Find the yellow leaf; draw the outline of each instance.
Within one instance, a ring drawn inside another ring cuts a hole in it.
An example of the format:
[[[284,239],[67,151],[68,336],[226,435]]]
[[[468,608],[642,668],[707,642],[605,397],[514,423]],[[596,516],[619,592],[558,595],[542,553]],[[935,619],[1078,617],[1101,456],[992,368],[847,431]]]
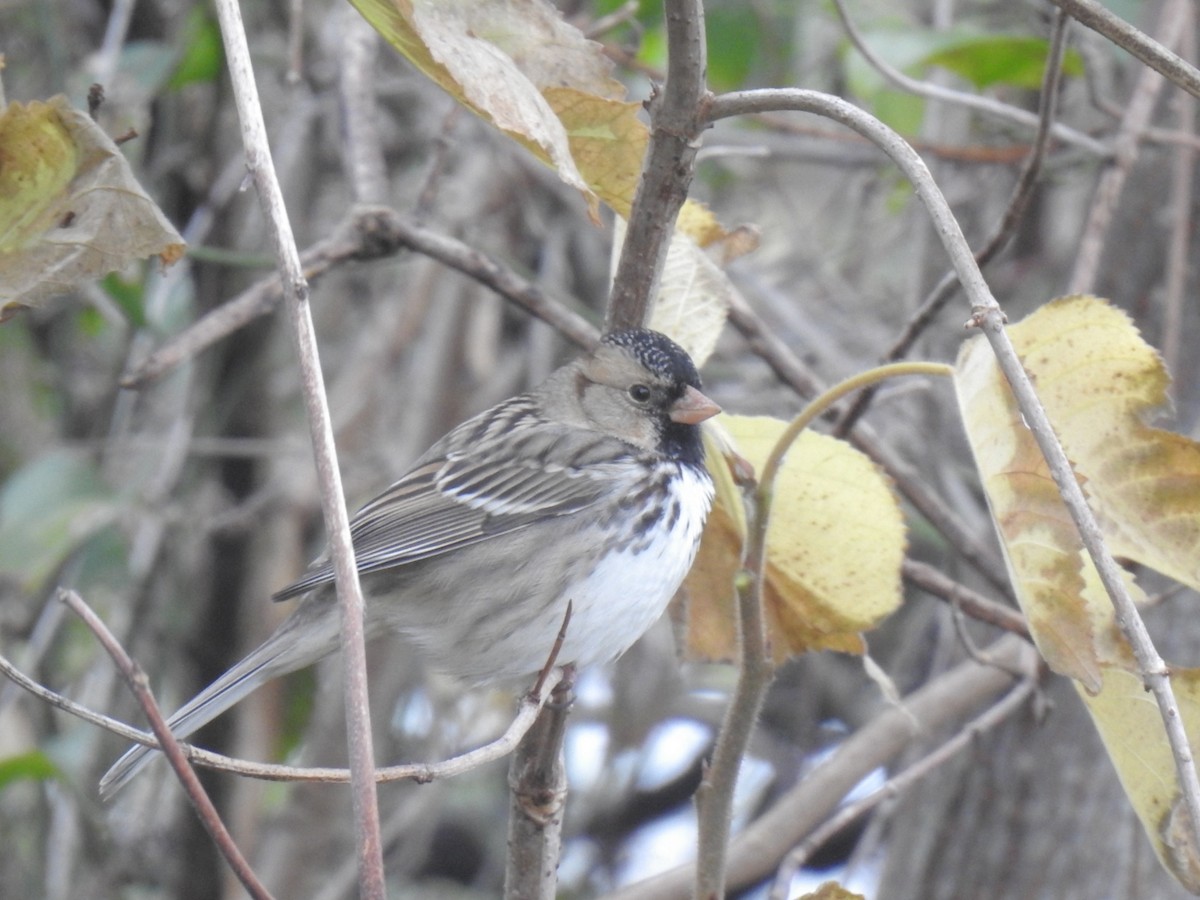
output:
[[[1200,576],[1200,447],[1184,437],[1147,426],[1143,419],[1164,402],[1167,376],[1155,351],[1143,342],[1125,314],[1094,297],[1071,296],[1050,303],[1008,330],[1011,339],[1030,375],[1114,553],[1140,562],[1196,587]],[[1110,603],[1032,437],[1022,419],[984,339],[977,338],[964,344],[957,366],[956,385],[962,416],[1014,579],[1014,586],[1041,652],[1053,669],[1078,679],[1092,693],[1100,688],[1101,662],[1132,666],[1130,651],[1116,631]],[[1126,578],[1135,598],[1142,593]]]
[[[1055,300],[1009,331],[1026,366],[1035,375],[1039,395],[1103,525],[1111,549],[1117,555],[1133,559],[1200,590],[1200,445],[1180,435],[1146,425],[1144,421],[1167,403],[1168,375],[1157,352],[1143,341],[1126,314],[1096,297],[1074,296]]]
[[[464,105],[508,134],[557,171],[560,178],[585,194],[594,205],[594,195],[573,159],[567,131],[542,92],[542,88],[567,86],[606,98],[621,95],[621,86],[608,75],[611,66],[598,47],[562,19],[553,6],[543,0],[517,0],[501,4],[471,0],[351,0],[353,4],[381,35],[425,74]]]
[[[1192,845],[1174,760],[1164,732],[1161,714],[1153,699],[1137,676],[1117,668],[1106,667],[1103,690],[1095,697],[1081,693],[1125,790],[1161,862],[1191,893],[1200,893],[1200,849]],[[1171,675],[1172,686],[1193,754],[1200,750],[1200,669],[1173,669]]]
[[[900,569],[905,547],[904,523],[888,482],[865,456],[843,442],[809,430],[793,446],[777,478],[767,539],[767,558],[764,600],[773,655],[778,661],[809,649],[834,649],[846,652],[862,652],[861,632],[878,624],[901,602]],[[698,560],[687,581],[686,651],[692,658],[731,659],[736,655],[735,604],[732,585],[741,557],[743,540],[737,517],[720,497],[704,533]],[[760,470],[787,423],[773,418],[722,416],[717,421],[731,436],[739,453]]]
[[[574,88],[549,87],[544,90],[545,98],[562,123],[567,133],[571,155],[584,179],[600,198],[622,217],[628,218],[649,139],[648,128],[638,117],[641,105],[596,96]]]
[[[1040,651],[1053,670],[1081,680],[1091,692],[1100,689],[1100,662],[1095,646],[1092,616],[1084,598],[1086,561],[1081,541],[1040,452],[1024,423],[987,343],[977,338],[965,344],[958,359],[955,383],[960,410],[1018,598]],[[1104,593],[1096,599],[1107,604]]]
[[[987,343],[978,338],[965,344],[958,361],[956,385],[962,415],[1020,601],[1039,649],[1053,668],[1074,678],[1126,791],[1162,863],[1187,889],[1200,894],[1200,849],[1193,844],[1172,755],[1157,706],[1137,674],[1131,648],[1117,628],[1111,603],[1004,383]],[[1075,296],[1054,301],[1008,330],[1096,514],[1111,550],[1196,586],[1200,527],[1200,448],[1189,439],[1145,425],[1145,417],[1164,402],[1167,376],[1159,360],[1122,312],[1093,297]],[[1172,669],[1172,684],[1193,754],[1200,755],[1200,670]],[[1143,595],[1128,572],[1123,579],[1136,601]]]
[[[119,148],[89,117],[77,110],[61,95],[44,102],[9,104],[0,115],[0,322],[17,311],[137,260],[157,254],[165,265],[179,258],[185,248],[180,236],[137,182]]]

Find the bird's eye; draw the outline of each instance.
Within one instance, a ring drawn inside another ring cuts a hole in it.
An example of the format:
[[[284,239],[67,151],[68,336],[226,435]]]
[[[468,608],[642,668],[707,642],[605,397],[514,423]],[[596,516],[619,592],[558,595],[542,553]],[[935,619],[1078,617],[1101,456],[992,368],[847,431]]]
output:
[[[650,400],[652,392],[648,386],[639,383],[630,387],[628,393],[631,398],[638,404],[645,404]]]

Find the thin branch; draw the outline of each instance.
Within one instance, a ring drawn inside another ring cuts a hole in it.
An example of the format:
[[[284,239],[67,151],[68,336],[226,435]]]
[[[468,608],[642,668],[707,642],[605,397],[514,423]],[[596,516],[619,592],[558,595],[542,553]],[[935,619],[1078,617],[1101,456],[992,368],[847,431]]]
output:
[[[950,603],[975,619],[1029,639],[1030,635],[1027,622],[1018,610],[993,601],[949,577],[934,567],[907,557],[902,563],[902,574],[905,580],[932,595]]]
[[[1080,241],[1068,290],[1070,294],[1088,293],[1093,290],[1104,256],[1105,242],[1114,219],[1121,194],[1139,154],[1140,146],[1154,112],[1160,94],[1166,82],[1158,72],[1151,69],[1142,69],[1125,109],[1120,128],[1114,141],[1114,161],[1102,173],[1097,184]],[[1177,39],[1189,17],[1187,12],[1192,0],[1168,0],[1162,7],[1156,31],[1172,40]]]
[[[1200,99],[1200,71],[1165,46],[1116,16],[1095,0],[1050,0],[1086,26],[1102,35],[1193,96]],[[1175,37],[1179,32],[1164,32],[1160,32]]]
[[[341,264],[390,256],[406,248],[426,255],[478,281],[537,318],[542,319],[579,346],[590,349],[598,338],[598,329],[562,302],[549,297],[538,287],[484,253],[456,239],[421,226],[387,207],[356,207],[331,235],[310,246],[302,255],[303,275],[311,284]],[[264,278],[222,306],[214,309],[162,346],[121,378],[122,387],[137,388],[162,376],[255,319],[271,312],[283,296],[278,278]]]
[[[931,752],[890,779],[871,794],[842,807],[821,826],[806,837],[804,841],[787,856],[778,871],[769,897],[773,900],[786,900],[791,882],[796,874],[814,852],[847,826],[930,775],[989,731],[998,726],[1022,707],[1035,690],[1037,683],[1033,675],[1026,675],[1007,694]]]
[[[516,716],[502,735],[485,745],[440,762],[389,766],[376,769],[375,780],[379,784],[410,780],[422,783],[456,776],[503,757],[512,751],[532,725],[551,692],[561,679],[561,673],[556,670],[547,675],[540,692],[523,694]],[[281,782],[350,783],[349,769],[326,767],[297,767],[259,763],[229,757],[180,741],[175,741],[188,760],[201,767],[261,780]],[[154,735],[131,727],[120,721],[91,710],[32,680],[0,653],[0,673],[18,686],[52,706],[108,731],[127,741],[157,749],[161,746]]]
[[[1190,252],[1193,222],[1192,214],[1194,174],[1198,146],[1194,143],[1180,143],[1175,149],[1172,162],[1172,187],[1169,194],[1173,199],[1171,232],[1168,246],[1163,308],[1162,351],[1167,371],[1179,372],[1182,344],[1184,308],[1188,299],[1186,292],[1188,275],[1191,267]],[[1180,133],[1195,139],[1196,115],[1195,103],[1180,94],[1174,98]],[[1190,55],[1195,53],[1195,11],[1190,5],[1185,7],[1185,22],[1182,30],[1181,49]]]
[[[150,690],[145,672],[128,655],[102,621],[75,591],[59,589],[58,599],[72,609],[85,623],[108,653],[127,682],[147,717],[163,752],[182,785],[202,824],[242,884],[252,897],[268,900],[272,896],[261,883],[222,822],[211,800],[205,792],[180,745],[170,730]]]
[[[966,93],[929,82],[914,79],[892,66],[871,48],[850,18],[844,0],[834,0],[834,5],[851,41],[855,47],[884,78],[902,90],[932,99],[969,108],[1032,129],[1040,127],[1037,115],[986,96]],[[1054,123],[1052,130],[1053,137],[1104,159],[1111,155],[1111,149],[1093,138],[1062,123]]]
[[[296,336],[302,387],[307,409],[341,617],[341,636],[348,743],[359,868],[360,897],[364,900],[382,900],[386,896],[377,798],[374,777],[375,767],[367,687],[364,636],[364,602],[359,582],[330,418],[309,302],[309,290],[272,160],[241,13],[236,0],[217,0],[216,6],[242,132],[243,147],[275,249],[279,272]]]
[[[1025,371],[1004,327],[1004,314],[998,308],[983,313],[978,320],[1016,399],[1025,423],[1033,435],[1047,463],[1050,473],[1114,607],[1116,623],[1130,645],[1145,687],[1154,694],[1176,765],[1181,791],[1189,818],[1191,846],[1200,848],[1200,784],[1192,752],[1170,681],[1170,671],[1157,650],[1126,586],[1122,570],[1107,547],[1102,532],[1029,377]]]
[[[975,537],[962,518],[923,481],[913,476],[908,466],[866,427],[860,426],[849,435],[850,442],[884,469],[895,482],[899,491],[933,526],[963,558],[994,585],[1001,589],[1007,588],[1008,580],[1000,559]],[[734,295],[728,320],[744,337],[752,350],[772,369],[782,382],[792,387],[801,397],[810,398],[822,392],[827,386],[767,325],[755,311],[739,297]]]
[[[677,218],[691,185],[699,137],[706,125],[701,112],[708,94],[706,84],[706,49],[702,0],[666,0],[664,7],[668,45],[668,73],[664,87],[650,98],[651,138],[636,192],[606,314],[605,330],[642,325],[647,318],[667,254]]]
[[[1067,41],[1069,16],[1058,10],[1051,32],[1050,44],[1039,102],[1038,129],[1033,145],[1023,164],[1006,209],[992,234],[975,255],[977,265],[984,268],[1012,241],[1040,175],[1055,117]],[[945,274],[883,357],[883,361],[893,361],[903,357],[953,296],[959,284],[956,272],[952,271]],[[860,394],[839,420],[834,432],[836,436],[844,436],[867,410],[876,394],[876,389],[868,389]]]
[[[343,166],[356,204],[380,204],[388,202],[389,185],[382,143],[376,124],[379,118],[374,79],[378,58],[379,34],[355,8],[347,3],[341,14],[344,54],[340,73],[339,94],[345,135],[342,142]]]
[[[735,578],[738,614],[738,643],[740,654],[736,684],[718,732],[711,764],[705,767],[696,796],[698,833],[694,896],[698,898],[719,898],[725,895],[733,801],[738,775],[767,690],[774,676],[774,664],[769,651],[762,597],[766,555],[766,533],[774,477],[768,481],[743,487],[747,523],[754,525],[748,533],[742,569]]]

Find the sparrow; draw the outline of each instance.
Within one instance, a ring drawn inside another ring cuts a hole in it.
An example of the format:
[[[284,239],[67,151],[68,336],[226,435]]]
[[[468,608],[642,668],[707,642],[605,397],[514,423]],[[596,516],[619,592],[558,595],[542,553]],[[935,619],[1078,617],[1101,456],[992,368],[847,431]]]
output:
[[[434,444],[406,474],[352,516],[350,530],[365,597],[366,637],[394,631],[406,636],[433,667],[472,685],[506,682],[536,674],[548,663],[570,602],[572,613],[556,660],[582,667],[610,662],[630,647],[661,615],[693,563],[715,489],[704,464],[700,423],[721,411],[701,390],[700,376],[688,353],[664,335],[641,328],[608,333],[591,353],[556,370],[541,386],[505,401],[458,426]],[[331,562],[324,556],[273,599],[302,598],[293,612],[265,642],[176,712],[167,722],[175,735],[184,738],[272,679],[307,666],[339,649],[340,621]],[[153,758],[154,750],[139,745],[126,752],[101,779],[100,794],[109,798]]]

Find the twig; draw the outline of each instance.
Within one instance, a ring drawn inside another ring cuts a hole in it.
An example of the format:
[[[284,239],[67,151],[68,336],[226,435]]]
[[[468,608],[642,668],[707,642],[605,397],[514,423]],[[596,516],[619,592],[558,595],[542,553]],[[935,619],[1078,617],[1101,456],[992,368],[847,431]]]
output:
[[[125,678],[147,717],[161,749],[184,788],[202,823],[244,887],[253,897],[266,899],[272,896],[258,879],[225,827],[179,744],[171,732],[149,688],[145,672],[132,660],[100,619],[75,591],[60,589],[57,597],[80,617],[101,643]]]
[[[341,617],[341,636],[348,743],[359,868],[360,897],[364,900],[385,900],[385,889],[366,670],[364,639],[364,602],[359,582],[322,374],[309,301],[309,289],[272,161],[240,9],[236,0],[217,0],[216,7],[240,120],[245,153],[274,246],[284,293],[296,336],[302,385],[308,417]]]
[[[379,35],[355,8],[347,3],[341,14],[344,54],[340,73],[339,92],[345,136],[342,142],[344,169],[356,204],[380,204],[388,201],[388,179],[382,144],[376,125],[378,118],[374,74],[377,67]]]
[[[934,750],[890,779],[871,794],[841,808],[788,855],[779,868],[769,897],[773,900],[786,900],[792,879],[813,853],[845,827],[865,815],[885,801],[896,797],[909,787],[931,774],[986,733],[999,725],[1021,708],[1036,688],[1036,679],[1027,674],[1001,699],[958,731]]]
[[[410,779],[422,783],[456,776],[509,754],[533,724],[539,711],[562,676],[559,671],[552,671],[545,679],[540,692],[523,694],[516,716],[501,736],[483,746],[440,762],[401,765],[378,768],[374,778],[380,784]],[[175,741],[191,764],[261,780],[281,782],[350,783],[350,770],[330,767],[297,767],[249,762],[209,751],[181,741]],[[154,735],[131,727],[120,721],[93,711],[49,689],[30,678],[0,653],[0,673],[24,690],[55,707],[117,735],[125,740],[157,749],[161,746]]]
[[[1055,16],[1039,102],[1038,129],[1031,150],[1025,159],[1005,211],[992,234],[975,255],[977,266],[986,266],[1008,245],[1015,234],[1041,172],[1055,116],[1066,47],[1069,17],[1060,10]],[[958,284],[957,274],[952,270],[943,276],[884,356],[883,361],[893,361],[903,357],[953,296]],[[868,389],[860,394],[838,421],[834,433],[837,437],[845,436],[869,407],[876,394],[876,389]]]
[[[1193,222],[1192,213],[1194,170],[1197,157],[1197,145],[1193,143],[1180,143],[1173,154],[1171,195],[1173,199],[1171,233],[1168,247],[1163,307],[1162,350],[1165,367],[1172,372],[1179,372],[1187,279],[1190,269],[1190,252]],[[1195,139],[1196,114],[1195,103],[1180,94],[1174,98],[1180,133]],[[1181,50],[1191,56],[1195,51],[1195,13],[1192,6],[1185,5],[1185,20],[1181,32]]]
[[[701,112],[706,98],[706,53],[703,7],[700,0],[665,0],[665,12],[668,47],[668,77],[661,92],[655,91],[649,102],[652,134],[635,196],[607,310],[605,330],[643,325],[661,274],[679,210],[686,199],[692,179],[699,137],[706,125]]]
[[[1086,26],[1104,36],[1195,97],[1200,98],[1200,71],[1172,51],[1112,13],[1095,0],[1050,0]],[[1180,32],[1163,32],[1159,32],[1175,36]]]
[[[1088,293],[1093,290],[1103,257],[1104,247],[1120,196],[1138,155],[1142,139],[1152,117],[1165,80],[1158,72],[1152,69],[1142,69],[1125,109],[1121,125],[1113,144],[1114,160],[1102,173],[1097,184],[1080,241],[1068,290],[1071,294]],[[1161,9],[1156,31],[1171,40],[1177,39],[1182,30],[1191,0],[1167,0]]]
[[[861,426],[852,431],[849,440],[889,473],[902,494],[955,549],[958,554],[998,588],[1006,589],[1008,581],[1001,561],[973,535],[961,518],[923,481],[910,476],[908,468],[892,450],[876,439],[868,428]],[[732,299],[729,320],[741,333],[753,351],[772,369],[782,382],[792,387],[801,397],[810,398],[823,391],[826,385],[762,320],[754,310],[736,295]]]
[[[902,574],[905,579],[930,594],[952,604],[974,618],[1028,639],[1030,635],[1027,623],[1018,610],[999,604],[955,581],[934,567],[907,557],[902,563]]]
[[[566,720],[573,698],[574,672],[572,665],[562,669],[562,679],[555,687],[551,701],[543,707],[534,725],[523,738],[514,753],[509,772],[510,801],[507,860],[505,878],[504,896],[510,900],[555,900],[557,884],[557,869],[561,848],[563,816],[566,802],[567,784],[563,753]]]
[[[420,226],[387,207],[356,207],[331,235],[310,246],[301,257],[304,276],[311,284],[337,266],[347,262],[389,256],[404,248],[420,252],[486,285],[511,302],[544,321],[581,347],[591,348],[599,337],[596,327],[562,303],[546,296],[538,287],[490,257],[460,241]],[[207,314],[157,350],[120,380],[123,387],[136,388],[156,379],[257,318],[272,311],[282,296],[280,284],[276,278],[264,278],[225,304]]]
[[[1028,111],[1001,102],[990,97],[966,93],[932,83],[912,78],[894,67],[873,51],[849,16],[844,0],[834,0],[834,5],[850,40],[858,51],[885,78],[900,89],[933,99],[969,108],[1033,129],[1039,127],[1038,117]],[[1052,127],[1053,136],[1064,142],[1103,158],[1109,157],[1112,151],[1108,147],[1085,134],[1062,123],[1055,123]]]

